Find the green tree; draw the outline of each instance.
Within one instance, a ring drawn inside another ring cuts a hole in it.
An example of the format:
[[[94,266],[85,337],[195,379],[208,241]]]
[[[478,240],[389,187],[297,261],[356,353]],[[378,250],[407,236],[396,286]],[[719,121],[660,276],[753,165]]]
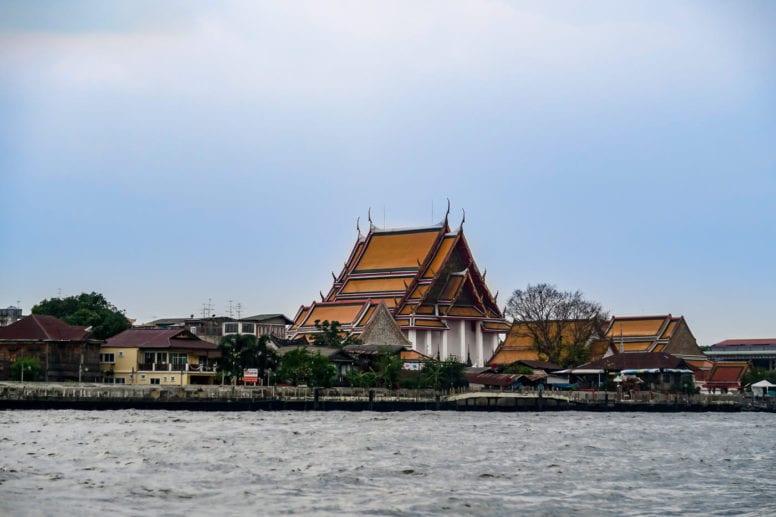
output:
[[[402,362],[399,356],[395,354],[384,353],[377,362],[378,373],[377,378],[381,386],[392,390],[398,386],[399,377],[402,369]]]
[[[337,321],[332,321],[324,320],[323,322],[315,319],[314,324],[318,331],[314,336],[313,341],[313,345],[334,348],[341,348],[348,345],[356,345],[361,343],[361,341],[341,329],[341,324]]]
[[[22,380],[22,368],[23,370],[23,381],[28,382],[39,381],[43,380],[43,373],[41,364],[39,358],[35,357],[26,357],[15,360],[11,365],[11,379],[18,381]]]
[[[262,336],[258,339],[255,335],[245,334],[232,334],[223,337],[220,341],[218,346],[222,356],[219,362],[219,370],[228,378],[235,382],[241,377],[245,368],[254,368],[259,370],[259,375],[262,379],[267,371],[276,368],[278,363],[278,357],[274,350],[268,346],[269,336]]]
[[[329,387],[333,385],[336,374],[336,367],[324,356],[317,352],[313,353],[306,346],[287,352],[280,360],[276,378],[282,382],[287,382],[294,385],[304,384],[309,386],[324,387]]]
[[[745,385],[761,381],[762,380],[766,380],[772,383],[776,384],[776,370],[770,370],[763,368],[752,368],[747,371],[742,378],[742,385],[746,386]]]
[[[555,286],[547,284],[528,285],[525,290],[515,290],[507,303],[506,313],[518,323],[526,336],[531,338],[539,355],[549,361],[564,366],[571,366],[583,363],[589,359],[588,343],[597,334],[602,334],[603,325],[608,316],[597,302],[586,300],[580,291],[572,292],[559,291]]]
[[[123,312],[118,310],[114,305],[108,302],[102,294],[92,292],[64,298],[56,298],[46,299],[34,306],[31,311],[34,314],[50,315],[58,318],[69,324],[92,327],[92,336],[98,339],[107,339],[131,327],[131,323],[126,317]]]
[[[350,370],[345,377],[345,381],[349,387],[370,388],[377,386],[377,375],[372,371],[366,371]]]
[[[468,385],[464,373],[466,365],[458,362],[452,359],[448,359],[444,361],[437,361],[425,363],[422,373],[422,383],[424,387],[447,390]]]

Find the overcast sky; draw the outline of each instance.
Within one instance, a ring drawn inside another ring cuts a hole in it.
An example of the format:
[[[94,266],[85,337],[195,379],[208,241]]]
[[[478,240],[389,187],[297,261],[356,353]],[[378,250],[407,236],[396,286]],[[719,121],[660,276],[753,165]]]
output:
[[[138,321],[198,314],[210,298],[218,315],[240,301],[244,314],[283,312],[290,317],[331,287],[331,271],[339,272],[370,207],[377,226],[418,226],[440,221],[449,197],[455,227],[466,209],[464,229],[479,266],[502,304],[513,290],[540,281],[583,292],[616,315],[683,314],[702,346],[732,337],[776,337],[776,4],[767,1],[521,2],[490,1],[390,2],[108,2],[100,1],[5,1],[0,9],[0,307],[20,303],[26,312],[44,298],[97,291]]]

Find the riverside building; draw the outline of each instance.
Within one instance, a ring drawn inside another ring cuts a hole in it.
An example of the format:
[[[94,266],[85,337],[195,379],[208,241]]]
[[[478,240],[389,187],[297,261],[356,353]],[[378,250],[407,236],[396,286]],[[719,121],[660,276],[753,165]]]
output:
[[[497,348],[500,335],[509,330],[509,326],[485,282],[485,276],[476,263],[463,232],[463,221],[457,230],[451,230],[446,214],[444,221],[436,225],[414,228],[392,229],[379,228],[370,223],[369,231],[363,236],[359,227],[356,241],[340,273],[333,275],[333,283],[325,297],[321,292],[321,301],[300,307],[291,326],[292,337],[313,336],[318,330],[314,322],[338,321],[345,332],[359,336],[370,322],[379,304],[384,303],[414,351],[439,359],[455,358],[481,367]]]

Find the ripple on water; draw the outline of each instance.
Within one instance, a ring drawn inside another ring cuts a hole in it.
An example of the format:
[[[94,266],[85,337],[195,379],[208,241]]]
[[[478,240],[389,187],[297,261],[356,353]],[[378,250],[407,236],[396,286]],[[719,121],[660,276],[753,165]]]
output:
[[[463,514],[472,515],[663,514],[776,514],[772,470],[776,457],[770,436],[775,417],[765,414],[627,414],[553,413],[479,414],[444,412],[375,413],[207,413],[150,411],[28,411],[4,412],[0,424],[0,514],[36,513],[57,514],[63,508],[88,515],[107,512],[129,515],[143,514],[264,513],[367,515]]]

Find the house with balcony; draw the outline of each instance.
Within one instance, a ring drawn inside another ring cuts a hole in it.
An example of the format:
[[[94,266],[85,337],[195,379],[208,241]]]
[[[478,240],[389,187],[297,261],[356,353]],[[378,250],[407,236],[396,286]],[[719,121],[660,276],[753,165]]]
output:
[[[189,330],[182,328],[160,329],[140,329],[134,328],[125,331],[107,340],[100,350],[100,368],[105,382],[120,384],[147,385],[191,385],[214,384],[216,360],[221,356],[216,344],[201,339]]]

